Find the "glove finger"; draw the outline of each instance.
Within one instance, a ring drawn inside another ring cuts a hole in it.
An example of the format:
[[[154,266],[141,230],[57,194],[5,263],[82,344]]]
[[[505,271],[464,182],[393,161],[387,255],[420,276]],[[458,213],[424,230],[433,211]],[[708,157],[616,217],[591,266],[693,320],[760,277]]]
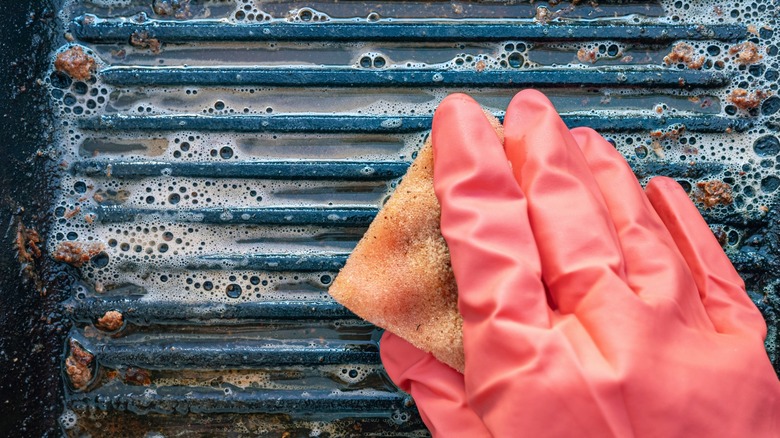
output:
[[[552,315],[541,279],[541,267],[535,240],[528,221],[526,198],[514,179],[501,142],[477,103],[467,95],[455,94],[444,99],[434,114],[432,137],[434,153],[434,188],[441,205],[441,230],[450,250],[452,267],[457,284],[459,309],[463,317],[463,337],[466,389],[473,408],[479,405],[483,412],[495,411],[490,405],[490,400],[496,401],[494,388],[508,389],[517,374],[522,373],[522,364],[535,361],[538,353],[533,346],[535,335],[550,328]]]
[[[511,162],[515,178],[528,199],[528,214],[535,239],[539,243],[539,253],[543,269],[543,278],[552,299],[562,314],[574,313],[585,298],[604,301],[599,291],[609,291],[611,300],[621,290],[627,291],[624,295],[633,295],[624,284],[625,270],[616,232],[603,198],[579,147],[549,100],[540,92],[533,90],[523,90],[515,96],[508,107],[504,121],[506,154]]]
[[[469,408],[464,389],[463,375],[435,359],[431,354],[423,352],[406,341],[386,330],[380,342],[380,353],[385,370],[396,385],[413,397],[424,422],[434,437],[487,437],[491,436],[476,413]]]
[[[432,137],[434,152],[434,188],[442,207],[441,229],[450,250],[453,270],[458,285],[460,310],[464,318],[464,333],[472,332],[475,325],[484,325],[488,333],[497,319],[510,318],[512,322],[543,327],[549,327],[549,312],[541,280],[538,252],[528,222],[525,197],[513,177],[501,143],[477,102],[464,94],[454,94],[444,99],[434,114]],[[495,348],[503,348],[502,343],[509,343],[509,339],[484,333],[499,343]],[[478,349],[493,348],[489,345],[478,345]],[[467,362],[470,354],[466,351]]]
[[[733,333],[748,332],[759,335],[763,341],[766,335],[766,325],[759,311],[746,294],[744,283],[725,254],[717,240],[697,209],[681,186],[673,180],[665,177],[656,177],[651,180],[646,189],[649,200],[669,231],[692,273],[700,298],[709,317],[717,331],[723,333]]]
[[[663,302],[668,303],[670,299],[683,309],[684,314],[693,323],[700,327],[713,328],[695,291],[696,285],[686,264],[667,229],[652,206],[628,164],[620,153],[597,132],[589,128],[575,128],[571,132],[582,151],[602,194],[617,232],[621,250],[626,264],[626,279],[628,286],[646,302]]]

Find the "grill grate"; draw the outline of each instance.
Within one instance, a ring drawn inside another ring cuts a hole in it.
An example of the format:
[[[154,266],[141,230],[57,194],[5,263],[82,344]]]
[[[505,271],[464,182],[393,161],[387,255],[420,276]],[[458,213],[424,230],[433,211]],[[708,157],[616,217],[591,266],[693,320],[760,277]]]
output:
[[[776,355],[778,246],[776,210],[780,143],[775,136],[778,74],[772,14],[752,7],[716,0],[695,4],[662,0],[594,3],[430,2],[313,2],[302,8],[290,1],[194,0],[183,17],[156,16],[149,0],[71,0],[61,14],[73,39],[57,53],[79,45],[98,63],[93,79],[75,82],[54,71],[50,77],[52,101],[61,114],[57,143],[64,171],[48,245],[53,253],[70,241],[90,259],[74,269],[80,280],[63,306],[74,322],[65,357],[79,347],[92,355],[89,382],[81,388],[64,372],[67,398],[61,425],[69,436],[184,436],[245,434],[255,436],[411,436],[427,434],[411,400],[392,385],[380,366],[377,341],[381,333],[327,297],[326,289],[424,141],[436,105],[448,92],[467,91],[499,117],[515,90],[533,86],[548,93],[570,127],[590,126],[605,134],[628,159],[641,181],[660,174],[676,178],[698,199],[697,182],[716,180],[730,185],[734,202],[702,209],[769,321],[769,355]],[[698,65],[666,64],[664,59],[680,43],[688,44]],[[737,87],[760,93],[755,107],[738,108],[729,96]],[[747,41],[757,44],[762,59],[740,60],[734,48]],[[114,311],[122,315],[118,328],[100,320]]]

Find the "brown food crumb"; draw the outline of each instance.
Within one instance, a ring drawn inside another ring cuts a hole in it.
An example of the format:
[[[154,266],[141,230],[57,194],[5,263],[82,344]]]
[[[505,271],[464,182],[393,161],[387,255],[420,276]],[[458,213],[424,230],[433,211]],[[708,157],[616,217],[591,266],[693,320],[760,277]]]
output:
[[[717,205],[730,205],[733,201],[731,185],[718,180],[713,180],[709,181],[696,183],[697,190],[695,194],[695,199],[707,208],[713,207]]]
[[[664,63],[669,64],[685,63],[690,61],[693,57],[694,51],[693,47],[686,43],[681,42],[672,47],[672,51],[668,55],[664,57]]]
[[[725,231],[722,227],[718,227],[713,230],[713,233],[721,246],[721,247],[725,247],[728,241],[728,237],[726,232]]]
[[[625,63],[629,63],[633,61],[633,56],[629,55],[628,55],[621,57],[620,61]]]
[[[687,43],[681,42],[673,46],[672,50],[663,60],[666,65],[683,64],[692,69],[701,69],[705,60],[704,56],[697,58],[694,57],[694,48]]]
[[[25,263],[33,262],[34,258],[39,258],[41,255],[41,251],[38,244],[42,242],[42,239],[36,230],[26,227],[20,222],[17,228],[17,233],[15,241],[15,245],[20,262]]]
[[[172,16],[178,19],[183,19],[190,18],[192,15],[190,9],[190,0],[154,0],[152,7],[153,11],[158,15],[165,16]]]
[[[81,208],[78,206],[73,209],[69,211],[64,214],[64,218],[69,219],[73,218],[74,217],[81,212]]]
[[[66,360],[65,365],[66,369],[66,373],[69,377],[72,384],[76,389],[84,389],[92,379],[92,371],[90,366],[94,358],[92,354],[83,349],[79,344],[72,340],[70,342],[70,354]]]
[[[585,63],[595,63],[597,59],[597,54],[596,50],[592,49],[580,48],[577,53],[577,57],[580,62]]]
[[[768,93],[761,90],[751,93],[746,90],[741,88],[737,88],[730,93],[729,97],[729,101],[739,108],[745,110],[753,109],[757,108],[766,97],[768,97]]]
[[[475,68],[477,72],[481,72],[485,70],[486,66],[485,62],[482,60],[481,60],[476,63],[476,67]]]
[[[108,311],[101,317],[97,321],[95,325],[98,328],[102,330],[112,332],[118,330],[122,326],[123,322],[123,317],[121,313],[117,311],[113,310],[112,311]]]
[[[702,67],[705,61],[705,57],[701,55],[701,57],[686,63],[686,66],[691,69],[700,70]]]
[[[61,242],[52,256],[57,261],[64,262],[76,267],[80,267],[104,249],[104,245],[99,243]]]
[[[96,68],[96,63],[94,59],[86,54],[80,46],[75,46],[57,55],[54,65],[56,70],[66,73],[72,78],[76,80],[85,80],[89,79]]]
[[[17,258],[21,265],[21,270],[25,280],[29,280],[33,282],[35,288],[42,296],[46,296],[48,291],[47,288],[41,279],[38,271],[36,268],[36,260],[40,258],[42,254],[39,244],[43,243],[43,240],[37,231],[31,228],[27,228],[24,224],[20,222],[17,227],[17,232],[14,241],[14,246],[17,252]]]
[[[150,385],[151,381],[151,375],[149,371],[144,369],[139,368],[129,367],[125,372],[124,377],[124,381],[129,384],[136,385],[140,385],[145,386]]]
[[[729,54],[733,55],[737,55],[735,62],[741,65],[746,65],[753,64],[761,60],[763,57],[759,52],[759,48],[753,43],[748,41],[733,46],[729,48]]]
[[[546,24],[550,22],[554,18],[554,14],[545,6],[539,6],[536,8],[536,12],[534,20],[541,24]]]
[[[658,130],[650,132],[650,137],[654,139],[661,140],[676,140],[685,132],[686,128],[684,125],[680,125],[665,131]]]
[[[159,54],[161,50],[161,44],[159,40],[151,37],[147,31],[135,31],[130,38],[130,44],[136,48],[145,49],[150,49],[151,52],[155,54]]]

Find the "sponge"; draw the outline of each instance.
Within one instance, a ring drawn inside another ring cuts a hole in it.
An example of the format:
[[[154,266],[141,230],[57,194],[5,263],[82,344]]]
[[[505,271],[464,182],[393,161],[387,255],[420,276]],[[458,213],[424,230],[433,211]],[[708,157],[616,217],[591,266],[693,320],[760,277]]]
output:
[[[438,360],[461,372],[465,369],[462,336],[462,318],[458,310],[457,286],[452,270],[449,251],[440,229],[441,208],[434,192],[433,179],[433,149],[429,138],[393,194],[380,211],[330,287],[329,292],[336,300],[362,318],[403,338],[423,351],[432,353]],[[494,127],[499,138],[503,143],[503,128],[496,118],[486,112],[486,116]]]

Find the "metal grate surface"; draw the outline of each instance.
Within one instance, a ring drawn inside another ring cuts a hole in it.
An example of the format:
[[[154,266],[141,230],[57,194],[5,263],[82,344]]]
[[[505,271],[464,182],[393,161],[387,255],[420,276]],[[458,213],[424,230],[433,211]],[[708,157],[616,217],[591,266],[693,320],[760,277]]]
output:
[[[780,159],[776,115],[780,105],[772,2],[643,0],[595,2],[410,2],[199,0],[72,0],[62,11],[69,41],[52,58],[79,46],[97,64],[93,76],[81,82],[53,69],[48,81],[52,100],[60,115],[56,149],[61,161],[62,181],[48,244],[56,259],[73,264],[80,280],[64,307],[75,323],[69,337],[62,369],[68,396],[60,424],[69,436],[235,436],[411,436],[427,434],[410,398],[393,386],[380,366],[377,341],[382,333],[333,302],[326,288],[423,143],[437,103],[450,92],[467,91],[499,117],[515,91],[531,86],[547,92],[570,127],[591,126],[606,135],[630,162],[641,181],[662,174],[678,179],[690,192],[745,279],[771,327],[767,347],[777,369],[778,197]]]

